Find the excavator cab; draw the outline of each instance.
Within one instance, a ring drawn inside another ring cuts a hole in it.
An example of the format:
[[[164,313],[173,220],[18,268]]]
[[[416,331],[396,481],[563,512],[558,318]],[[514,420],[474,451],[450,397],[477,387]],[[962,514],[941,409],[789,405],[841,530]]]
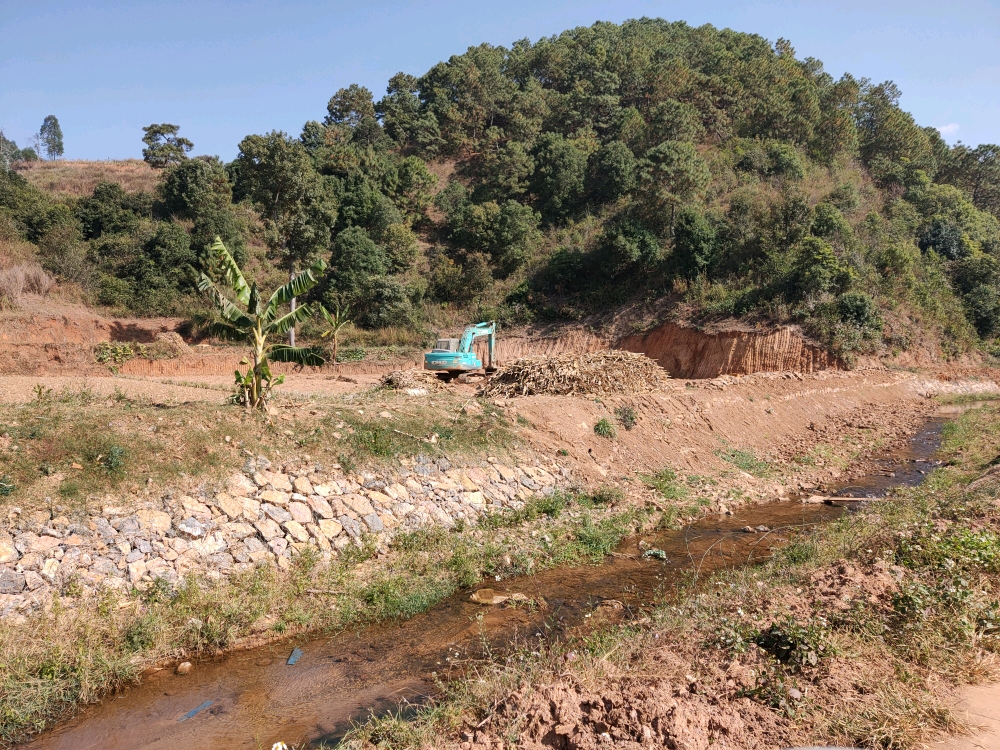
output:
[[[484,365],[472,349],[476,338],[487,337],[488,364],[485,369],[486,374],[495,371],[493,360],[496,329],[495,320],[467,326],[460,339],[448,338],[437,339],[433,350],[424,354],[424,369],[435,372],[441,379],[447,382],[455,377],[482,369]]]

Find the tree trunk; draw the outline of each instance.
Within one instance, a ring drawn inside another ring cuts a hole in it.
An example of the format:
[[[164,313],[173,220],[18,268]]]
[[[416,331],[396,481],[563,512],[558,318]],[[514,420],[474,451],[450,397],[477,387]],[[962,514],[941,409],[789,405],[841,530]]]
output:
[[[296,347],[296,330],[294,324],[289,330],[289,346]],[[295,278],[295,266],[294,261],[290,261],[289,279],[291,280]],[[297,309],[297,300],[294,296],[290,302],[290,308],[293,313]]]

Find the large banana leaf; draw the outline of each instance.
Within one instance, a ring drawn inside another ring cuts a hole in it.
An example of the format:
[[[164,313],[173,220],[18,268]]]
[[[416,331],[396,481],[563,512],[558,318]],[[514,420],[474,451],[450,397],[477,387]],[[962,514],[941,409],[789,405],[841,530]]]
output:
[[[273,318],[278,307],[289,302],[294,298],[300,296],[314,287],[317,283],[326,266],[325,260],[319,259],[314,264],[297,275],[287,283],[275,291],[270,298],[265,314],[266,319]]]
[[[202,273],[198,288],[209,295],[222,316],[228,321],[237,326],[247,328],[253,327],[254,322],[221,293],[217,286],[206,276]]]
[[[268,325],[267,332],[281,335],[285,333],[294,326],[310,318],[313,314],[312,308],[307,304],[303,304],[292,311],[279,318]]]
[[[205,329],[209,336],[224,340],[233,341],[247,341],[250,332],[227,323],[216,322],[212,322]]]
[[[223,275],[238,300],[245,305],[249,302],[250,294],[250,288],[238,266],[222,242],[218,235],[209,250],[217,259],[222,267]]]
[[[297,364],[301,366],[313,366],[318,367],[323,365],[326,360],[320,353],[318,349],[310,347],[293,347],[286,345],[276,345],[268,351],[268,358],[275,361]]]

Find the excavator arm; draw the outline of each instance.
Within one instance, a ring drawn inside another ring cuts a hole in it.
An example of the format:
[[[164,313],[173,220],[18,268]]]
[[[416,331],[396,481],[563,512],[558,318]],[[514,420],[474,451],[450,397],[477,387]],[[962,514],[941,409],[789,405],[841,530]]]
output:
[[[460,352],[471,352],[475,340],[482,337],[487,337],[488,361],[486,366],[487,372],[494,371],[494,354],[496,330],[496,325],[495,321],[490,321],[467,326],[463,333],[459,348]]]

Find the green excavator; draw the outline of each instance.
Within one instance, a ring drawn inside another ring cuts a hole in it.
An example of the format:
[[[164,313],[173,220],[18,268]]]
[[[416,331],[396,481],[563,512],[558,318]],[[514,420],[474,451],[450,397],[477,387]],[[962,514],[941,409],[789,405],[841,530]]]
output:
[[[497,370],[494,364],[494,353],[496,333],[496,321],[489,321],[466,326],[461,338],[445,338],[437,340],[433,350],[424,354],[424,369],[435,372],[439,378],[447,382],[458,376],[475,372],[483,368],[487,375]],[[487,337],[488,362],[485,368],[473,350],[473,342],[480,337]]]

